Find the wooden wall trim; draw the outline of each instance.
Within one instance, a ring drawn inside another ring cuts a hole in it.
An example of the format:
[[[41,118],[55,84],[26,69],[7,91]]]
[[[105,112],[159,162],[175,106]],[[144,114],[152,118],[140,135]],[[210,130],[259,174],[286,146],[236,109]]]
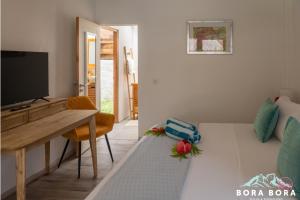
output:
[[[75,72],[76,72],[75,76],[74,91],[75,95],[78,96],[79,94],[79,41],[80,43],[79,38],[79,21],[80,19],[77,15],[76,20],[76,47],[75,51],[76,51],[75,53],[76,57]]]
[[[118,30],[115,30],[113,35],[114,37],[114,53],[113,57],[114,61],[114,108],[115,122],[119,122],[119,47],[119,34]]]

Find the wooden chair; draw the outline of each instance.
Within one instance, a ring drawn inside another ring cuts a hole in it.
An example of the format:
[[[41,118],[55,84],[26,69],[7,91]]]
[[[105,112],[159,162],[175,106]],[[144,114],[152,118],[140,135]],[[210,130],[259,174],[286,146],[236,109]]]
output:
[[[81,155],[81,141],[88,140],[89,138],[89,128],[88,124],[87,124],[77,128],[72,131],[65,134],[63,136],[68,139],[65,146],[61,157],[58,165],[58,169],[60,166],[62,161],[70,141],[71,140],[77,142],[78,146],[78,178],[80,178]],[[114,115],[105,113],[99,113],[101,112],[97,113],[95,117],[96,121],[96,137],[99,137],[103,135],[105,136],[106,141],[112,162],[114,162],[113,156],[111,150],[109,141],[107,135],[113,128],[115,118]],[[98,109],[96,107],[88,97],[84,96],[79,96],[77,97],[69,97],[68,100],[67,105],[68,109],[81,109],[94,110]]]
[[[138,85],[137,83],[133,83],[132,86],[132,116],[135,121],[138,117]]]

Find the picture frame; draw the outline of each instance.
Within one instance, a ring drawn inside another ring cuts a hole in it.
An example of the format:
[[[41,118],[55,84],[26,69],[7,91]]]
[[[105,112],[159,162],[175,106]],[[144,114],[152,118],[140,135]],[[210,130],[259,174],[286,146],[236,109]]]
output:
[[[233,20],[210,20],[206,21],[187,21],[187,54],[232,54],[233,52],[232,46],[233,34]]]

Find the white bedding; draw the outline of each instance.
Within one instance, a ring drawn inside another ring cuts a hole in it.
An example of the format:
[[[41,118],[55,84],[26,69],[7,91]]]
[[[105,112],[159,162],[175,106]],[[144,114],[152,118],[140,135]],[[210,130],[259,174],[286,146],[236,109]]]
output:
[[[181,200],[190,200],[209,199],[213,200],[217,199],[228,200],[236,199],[235,193],[235,189],[254,176],[263,173],[276,173],[276,160],[280,145],[279,139],[273,138],[266,143],[260,143],[256,138],[252,124],[201,124],[199,128],[202,138],[199,146],[203,151],[201,155],[192,159],[189,171],[183,188]],[[97,193],[110,178],[122,165],[131,153],[135,151],[136,147],[142,142],[140,141],[113,169],[99,184],[85,200],[93,200]]]
[[[252,177],[261,173],[276,173],[276,160],[280,145],[280,141],[273,137],[271,140],[264,144],[259,142],[254,133],[252,124],[201,124],[199,129],[203,137],[200,146],[204,153],[200,156],[192,159],[189,172],[182,193],[182,200],[199,200],[199,198],[216,200],[215,199],[229,200],[236,199],[235,190],[241,185]]]

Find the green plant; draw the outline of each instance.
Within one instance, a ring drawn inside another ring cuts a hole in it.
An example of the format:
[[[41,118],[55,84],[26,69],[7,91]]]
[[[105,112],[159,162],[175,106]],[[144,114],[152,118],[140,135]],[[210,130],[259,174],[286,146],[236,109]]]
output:
[[[113,100],[109,99],[102,99],[101,102],[101,112],[108,113],[114,114],[113,113]]]

